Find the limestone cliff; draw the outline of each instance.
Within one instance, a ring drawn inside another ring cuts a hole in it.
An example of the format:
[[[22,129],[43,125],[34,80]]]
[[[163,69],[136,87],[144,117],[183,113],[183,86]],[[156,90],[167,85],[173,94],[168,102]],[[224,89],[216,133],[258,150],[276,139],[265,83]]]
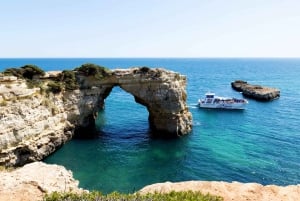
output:
[[[180,74],[162,69],[151,69],[144,67],[112,71],[104,77],[99,78],[93,73],[86,73],[79,71],[75,71],[77,85],[70,90],[61,89],[56,87],[52,82],[62,76],[62,72],[49,72],[44,75],[33,79],[39,82],[39,87],[30,88],[24,79],[17,78],[13,76],[5,76],[0,74],[0,165],[10,166],[21,165],[29,162],[41,160],[53,152],[67,141],[72,138],[76,130],[89,127],[93,128],[99,109],[104,107],[105,100],[114,86],[119,86],[126,91],[134,96],[136,102],[145,106],[149,113],[149,124],[153,131],[161,137],[172,135],[173,136],[178,136],[186,134],[191,131],[192,123],[192,118],[186,104],[186,78]],[[53,86],[52,89],[55,93],[49,92],[49,86]]]
[[[67,120],[67,114],[64,108],[64,104],[61,96],[55,96],[51,94],[46,95],[41,93],[39,88],[35,88],[29,89],[25,81],[11,76],[9,77],[0,77],[0,150],[0,165],[4,165],[8,166],[15,165],[21,165],[25,163],[42,159],[54,151],[65,142],[72,137],[73,126]]]

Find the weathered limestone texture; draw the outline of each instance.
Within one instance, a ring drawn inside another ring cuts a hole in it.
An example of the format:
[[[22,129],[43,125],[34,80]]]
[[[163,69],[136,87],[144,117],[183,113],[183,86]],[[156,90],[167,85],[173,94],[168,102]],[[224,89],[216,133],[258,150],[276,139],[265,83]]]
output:
[[[185,86],[186,88],[186,77],[173,72],[160,69],[149,70],[145,72],[140,69],[132,69],[128,71],[117,70],[113,72],[117,80],[117,84],[123,89],[134,96],[136,102],[146,106],[149,113],[149,120],[151,128],[156,131],[159,131],[161,135],[165,134],[182,135],[191,131],[191,127],[192,117],[186,104],[186,100],[187,96]]]
[[[145,106],[149,113],[149,123],[151,128],[159,137],[184,135],[190,132],[192,127],[192,117],[186,104],[186,77],[174,72],[161,69],[151,69],[145,67],[111,71],[109,75],[100,79],[92,75],[84,75],[84,73],[75,71],[78,88],[71,90],[64,90],[58,93],[47,92],[47,83],[52,82],[60,76],[60,72],[49,72],[42,77],[36,79],[41,82],[41,87],[29,88],[24,79],[20,79],[12,76],[5,76],[0,73],[0,165],[11,166],[21,165],[31,162],[41,160],[53,152],[73,137],[77,130],[90,128],[94,127],[96,118],[98,114],[99,109],[104,108],[105,99],[109,94],[114,86],[118,86],[134,96],[136,102]]]
[[[161,193],[167,193],[173,191],[199,191],[205,194],[209,193],[210,194],[220,196],[224,198],[224,201],[281,201],[294,201],[299,200],[300,196],[300,185],[281,186],[271,185],[264,186],[260,184],[256,183],[244,183],[234,182],[230,183],[226,182],[206,181],[188,181],[184,182],[170,183],[172,182],[159,183],[147,186],[138,192],[143,194],[156,192]]]
[[[262,101],[268,101],[279,98],[280,96],[280,90],[275,88],[271,88],[258,85],[253,85],[247,83],[247,82],[240,80],[238,80],[231,83],[232,88],[243,93],[243,95],[247,96],[247,97]]]
[[[39,88],[29,89],[24,80],[13,77],[1,77],[0,80],[0,165],[10,166],[15,165],[21,165],[30,162],[40,160],[47,156],[54,151],[65,142],[72,137],[73,127],[67,120],[67,114],[64,110],[64,104],[61,96],[55,96],[51,94],[46,95],[41,93]]]
[[[11,171],[0,171],[0,200],[7,201],[38,201],[43,200],[43,196],[47,193],[56,192],[67,192],[80,193],[85,191],[78,187],[79,182],[73,178],[73,175],[71,171],[67,171],[63,166],[54,165],[50,165],[40,162],[36,162],[25,165],[24,167]]]
[[[149,113],[149,119],[150,127],[162,137],[169,135],[174,136],[178,136],[186,134],[190,132],[192,127],[192,117],[186,104],[186,100],[187,96],[186,91],[186,77],[174,72],[161,69],[151,69],[144,67],[142,68],[121,69],[113,70],[111,75],[99,80],[91,76],[87,77],[79,74],[78,78],[81,90],[81,96],[85,97],[80,99],[79,105],[80,113],[79,125],[86,126],[93,123],[99,109],[103,108],[105,104],[105,99],[109,94],[114,86],[118,86],[134,96],[136,102],[145,106]],[[85,98],[89,95],[89,99]]]

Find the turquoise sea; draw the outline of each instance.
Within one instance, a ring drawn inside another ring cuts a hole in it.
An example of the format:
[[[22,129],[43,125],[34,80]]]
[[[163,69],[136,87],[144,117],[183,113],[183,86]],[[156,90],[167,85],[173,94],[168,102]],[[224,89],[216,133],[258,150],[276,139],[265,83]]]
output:
[[[155,59],[72,59],[60,59],[0,59],[0,70],[9,67],[17,67],[27,64],[35,64],[46,70],[72,69],[84,63],[95,63],[112,69],[136,66],[161,67],[179,72],[187,76],[188,105],[193,117],[193,131],[188,135],[177,139],[167,140],[149,138],[148,115],[147,110],[142,106],[134,102],[133,96],[115,87],[106,101],[106,108],[100,114],[97,120],[98,138],[87,140],[72,140],[46,159],[46,163],[63,165],[68,169],[72,170],[75,178],[79,180],[81,187],[91,190],[95,189],[107,193],[114,191],[126,192],[132,192],[141,188],[146,185],[158,182],[196,180],[223,181],[256,182],[263,184],[287,185],[300,183],[300,59],[171,59],[167,58]],[[212,91],[222,96],[229,96],[242,97],[241,93],[231,90],[230,82],[239,79],[245,80],[251,83],[275,87],[281,89],[281,98],[270,102],[260,102],[249,99],[249,104],[246,110],[241,111],[204,110],[196,107],[197,100],[208,91]]]

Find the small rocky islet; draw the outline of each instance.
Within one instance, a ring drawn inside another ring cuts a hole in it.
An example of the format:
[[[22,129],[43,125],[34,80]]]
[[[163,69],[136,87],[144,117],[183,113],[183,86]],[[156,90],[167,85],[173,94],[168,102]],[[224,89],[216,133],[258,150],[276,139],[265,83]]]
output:
[[[236,90],[237,91],[242,92],[243,95],[250,98],[261,101],[270,101],[276,99],[278,99],[280,96],[280,90],[275,88],[272,88],[264,86],[258,85],[254,85],[250,84],[245,81],[241,80],[237,80],[231,83],[232,88]]]
[[[126,69],[108,70],[96,65],[89,64],[70,71],[43,72],[34,66],[23,66],[22,70],[11,69],[9,75],[5,73],[0,73],[0,166],[26,166],[10,171],[0,171],[0,200],[41,200],[44,194],[55,191],[80,193],[86,191],[78,187],[78,181],[74,180],[72,173],[61,166],[49,165],[39,161],[51,154],[74,136],[77,129],[93,127],[93,123],[99,109],[104,107],[104,101],[114,86],[118,86],[130,93],[135,97],[136,102],[146,106],[149,112],[149,123],[153,129],[161,130],[173,135],[178,136],[188,134],[192,127],[192,117],[186,104],[186,77],[177,73],[162,69],[151,69],[146,67]],[[300,185],[293,185],[284,187],[274,186],[263,186],[259,184],[250,184],[219,182],[192,181],[188,182],[154,184],[146,187],[138,192],[142,193],[153,192],[186,191],[190,190],[222,196],[225,200],[294,200],[300,197]],[[261,94],[259,100],[271,100],[280,96],[278,90],[269,90],[257,86],[249,94]],[[246,82],[236,81],[232,86],[238,90],[242,90],[244,95],[248,95],[249,87]],[[257,91],[270,93],[264,95]]]

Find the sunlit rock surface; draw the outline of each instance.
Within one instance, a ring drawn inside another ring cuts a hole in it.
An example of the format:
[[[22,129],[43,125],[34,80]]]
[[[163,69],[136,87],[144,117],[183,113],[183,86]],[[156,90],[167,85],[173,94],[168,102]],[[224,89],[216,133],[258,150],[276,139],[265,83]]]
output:
[[[134,96],[136,102],[145,106],[149,113],[149,123],[152,130],[158,137],[177,136],[184,135],[190,132],[192,127],[192,117],[186,104],[186,77],[174,72],[161,69],[151,69],[145,67],[141,68],[121,69],[112,71],[109,75],[103,78],[99,79],[94,76],[87,76],[76,71],[76,79],[79,86],[76,90],[65,90],[55,94],[46,92],[41,89],[46,86],[48,82],[59,76],[60,72],[49,72],[42,77],[35,79],[40,79],[42,87],[30,88],[27,85],[25,80],[10,76],[5,76],[0,73],[0,165],[11,166],[22,165],[31,162],[41,160],[53,152],[67,141],[71,139],[78,130],[83,129],[92,129],[94,128],[99,109],[104,108],[105,104],[105,99],[109,94],[114,86],[118,86]]]
[[[78,187],[79,182],[73,178],[72,172],[67,170],[62,166],[54,165],[50,165],[40,162],[34,162],[12,171],[0,171],[0,200],[7,201],[30,201],[43,200],[43,196],[47,193],[55,192],[67,192],[80,193],[84,191]]]
[[[247,83],[247,82],[240,80],[238,80],[231,83],[232,88],[236,90],[241,92],[247,97],[262,101],[268,101],[279,98],[280,96],[280,90],[275,88],[271,88],[263,86],[257,85],[253,85]]]
[[[245,183],[233,182],[231,183],[227,182],[207,181],[187,181],[183,182],[170,183],[172,182],[159,183],[147,186],[138,192],[143,194],[156,192],[161,193],[167,193],[173,191],[199,191],[204,194],[211,193],[209,194],[220,196],[224,198],[224,201],[276,201],[294,201],[299,200],[300,196],[300,185],[281,186],[271,185],[264,186],[260,184],[256,183]]]

